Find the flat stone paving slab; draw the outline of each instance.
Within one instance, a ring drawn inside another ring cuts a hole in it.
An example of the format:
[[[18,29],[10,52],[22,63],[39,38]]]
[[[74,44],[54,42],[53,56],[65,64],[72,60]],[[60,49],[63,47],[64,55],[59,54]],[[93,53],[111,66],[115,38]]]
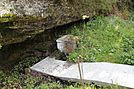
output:
[[[104,62],[96,62],[92,63],[84,62],[82,63],[80,63],[82,70],[83,70],[82,75],[84,81],[87,82],[92,82],[100,84],[119,84],[117,85],[125,87],[129,88],[133,88],[134,89],[134,66],[119,64],[110,63]],[[79,73],[78,64],[75,64],[64,61],[59,60],[55,60],[55,58],[52,58],[48,57],[44,59],[30,68],[31,70],[45,74],[57,77],[63,80],[67,80],[71,81],[76,82],[80,81],[80,75]]]

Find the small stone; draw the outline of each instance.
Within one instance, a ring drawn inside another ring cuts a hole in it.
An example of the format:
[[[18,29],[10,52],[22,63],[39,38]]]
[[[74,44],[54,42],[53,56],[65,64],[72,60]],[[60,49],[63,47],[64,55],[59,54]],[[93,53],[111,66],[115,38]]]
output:
[[[25,68],[24,70],[25,74],[30,74],[31,73],[31,69],[29,68]]]

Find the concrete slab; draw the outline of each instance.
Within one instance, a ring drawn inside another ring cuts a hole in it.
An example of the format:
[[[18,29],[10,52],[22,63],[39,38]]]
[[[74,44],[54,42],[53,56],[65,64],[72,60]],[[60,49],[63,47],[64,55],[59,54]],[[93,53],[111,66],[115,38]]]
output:
[[[100,84],[119,84],[117,85],[130,88],[134,88],[134,66],[120,64],[108,63],[104,62],[100,62],[90,63],[84,62],[79,64],[83,67],[81,67],[83,71],[82,73],[84,82],[92,82]],[[31,70],[39,72],[45,74],[57,77],[63,80],[67,80],[71,81],[76,82],[80,81],[80,77],[78,68],[78,64],[75,64],[64,61],[59,60],[55,60],[55,58],[52,58],[48,57],[44,59],[30,68]]]

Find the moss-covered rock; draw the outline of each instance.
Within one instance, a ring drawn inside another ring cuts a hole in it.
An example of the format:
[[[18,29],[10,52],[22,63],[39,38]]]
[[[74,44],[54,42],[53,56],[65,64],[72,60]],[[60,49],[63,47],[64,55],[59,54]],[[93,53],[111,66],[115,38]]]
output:
[[[87,15],[91,17],[101,10],[102,11],[110,11],[112,4],[116,2],[115,0],[72,0],[1,0],[0,3],[0,26],[1,24],[0,33],[0,44],[3,45],[11,44],[21,42],[27,39],[28,38],[34,37],[37,34],[42,32],[46,29],[47,29],[61,25],[65,24],[82,19],[83,14],[84,15]]]
[[[48,47],[48,45],[50,46],[54,44],[54,37],[53,37],[55,30],[53,30],[49,31],[45,29],[48,29],[66,24],[76,21],[81,20],[83,16],[91,17],[100,14],[106,14],[111,11],[112,7],[112,5],[116,3],[116,0],[0,0],[0,59],[0,63],[4,64],[9,63],[17,59],[18,60],[24,59],[25,57],[32,56],[39,56],[44,57],[50,54],[50,53],[46,52],[51,50],[48,49],[55,49],[52,47]]]

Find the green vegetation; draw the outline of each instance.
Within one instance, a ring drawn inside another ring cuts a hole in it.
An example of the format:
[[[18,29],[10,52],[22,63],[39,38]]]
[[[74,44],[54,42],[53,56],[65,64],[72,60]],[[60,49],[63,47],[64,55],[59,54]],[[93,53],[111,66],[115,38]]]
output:
[[[67,59],[69,61],[77,62],[78,59],[81,59],[81,61],[92,62],[105,62],[120,63],[125,64],[134,65],[134,34],[133,36],[134,30],[134,12],[129,13],[129,11],[134,11],[132,10],[128,10],[129,8],[133,8],[133,1],[131,0],[82,0],[79,2],[76,0],[65,0],[63,0],[68,2],[66,3],[62,3],[69,9],[74,8],[72,6],[72,2],[75,6],[75,8],[71,10],[72,12],[69,12],[70,10],[66,11],[64,7],[61,11],[61,14],[63,11],[63,13],[73,17],[77,17],[78,14],[82,16],[82,14],[78,12],[83,12],[88,11],[93,14],[90,16],[96,16],[101,14],[106,15],[114,14],[118,16],[120,17],[117,17],[112,16],[106,17],[97,17],[90,19],[90,21],[80,24],[82,25],[77,25],[71,28],[67,28],[67,34],[71,34],[79,37],[78,46],[75,51],[68,56]],[[17,64],[11,67],[11,69],[2,69],[0,66],[0,89],[80,89],[82,88],[81,84],[77,83],[73,83],[69,81],[62,81],[53,77],[35,74],[34,76],[29,73],[30,71],[28,68],[43,59],[38,57],[32,56],[33,57],[28,57],[23,60]],[[11,14],[6,14],[1,17],[0,18],[1,29],[0,30],[0,49],[6,44],[14,43],[23,41],[27,38],[27,34],[34,36],[34,34],[41,32],[45,30],[39,30],[39,32],[33,29],[27,30],[29,29],[21,29],[25,27],[24,25],[28,26],[34,26],[34,23],[45,21],[44,19],[47,18],[51,21],[52,20],[56,17],[61,17],[60,13],[53,13],[52,17],[50,13],[55,12],[59,12],[59,9],[54,7],[52,7],[48,8],[48,14],[43,18],[38,17],[34,16],[29,16],[19,17],[15,15]],[[118,86],[104,86],[92,84],[86,84],[84,85],[85,89],[119,89]],[[60,24],[66,23],[67,20],[58,18],[57,20],[59,25]],[[6,40],[4,41],[2,40],[7,38],[12,38],[9,42]],[[68,17],[70,18],[64,17],[67,18],[71,22],[73,18]],[[117,2],[120,1],[118,7],[117,6],[116,2]],[[57,35],[59,36],[60,32],[60,29]],[[63,34],[61,35],[65,34],[65,30],[63,30]],[[21,34],[21,33],[25,33],[26,34]],[[72,8],[68,8],[68,6],[70,7]],[[49,28],[49,26],[45,28]],[[62,0],[60,1],[63,2]],[[119,9],[120,11],[117,10]]]
[[[96,20],[92,20],[86,23],[81,25],[81,27],[75,26],[72,31],[71,29],[71,34],[78,36],[79,36],[80,40],[79,40],[77,49],[67,57],[69,61],[74,61],[76,62],[79,56],[83,61],[97,62],[95,61],[111,62],[118,63],[129,64],[133,65],[134,63],[134,34],[133,36],[134,30],[134,22],[132,17],[130,20],[124,20],[120,18],[112,16],[110,17],[98,17],[94,19]]]
[[[83,59],[83,61],[103,61],[119,63],[132,64],[134,64],[134,38],[133,34],[134,30],[134,26],[133,17],[129,20],[124,20],[120,18],[114,17],[110,16],[112,17],[97,17],[93,19],[86,23],[82,23],[81,25],[77,25],[67,30],[67,33],[75,35],[79,37],[78,47],[74,52],[69,55],[67,60],[72,61],[77,61],[78,57]],[[75,83],[60,81],[59,80],[52,77],[52,78],[48,76],[42,76],[38,75],[32,76],[28,73],[27,74],[25,68],[28,68],[42,59],[43,58],[33,57],[29,57],[24,60],[20,62],[16,65],[10,71],[6,71],[0,70],[0,88],[2,89],[9,88],[9,89],[13,88],[18,89],[18,88],[23,89],[79,89],[82,87],[79,83]],[[88,84],[84,85],[85,89],[118,89],[118,86],[104,86]]]
[[[0,84],[0,89],[80,89],[83,87],[78,83],[73,83],[69,82],[63,83],[63,81],[59,81],[53,78],[52,78],[45,76],[35,75],[37,76],[32,76],[28,74],[22,74],[19,75],[18,76],[19,72],[13,72],[9,74],[4,73],[1,69],[0,71],[0,76],[1,74],[0,79],[1,79]],[[114,85],[108,86],[103,86],[91,84],[85,84],[84,88],[87,89],[119,89],[118,85],[112,86]]]
[[[79,37],[78,46],[74,52],[69,55],[67,60],[70,61],[76,62],[78,58],[83,60],[82,61],[92,62],[101,61],[117,63],[120,63],[134,65],[134,34],[133,36],[134,30],[134,13],[131,13],[128,15],[130,19],[126,20],[122,19],[118,17],[111,16],[107,17],[97,17],[92,19],[86,23],[86,22],[67,29],[67,34],[71,34]],[[42,59],[43,58],[35,57],[28,57],[14,66],[12,66],[12,70],[4,70],[0,69],[0,89],[80,89],[83,87],[78,83],[73,83],[65,81],[61,81],[52,77],[47,76],[37,75],[32,76],[28,73],[26,73],[30,71],[25,69],[28,68]],[[118,86],[103,86],[91,84],[84,85],[85,89],[119,89]],[[6,18],[11,17],[13,16],[8,15],[4,17]],[[4,22],[6,22],[11,19],[5,19]],[[0,44],[0,48],[2,47]],[[65,30],[64,33],[65,35]]]
[[[9,22],[13,20],[15,16],[16,15],[10,14],[5,14],[1,17],[0,18],[0,23]]]

